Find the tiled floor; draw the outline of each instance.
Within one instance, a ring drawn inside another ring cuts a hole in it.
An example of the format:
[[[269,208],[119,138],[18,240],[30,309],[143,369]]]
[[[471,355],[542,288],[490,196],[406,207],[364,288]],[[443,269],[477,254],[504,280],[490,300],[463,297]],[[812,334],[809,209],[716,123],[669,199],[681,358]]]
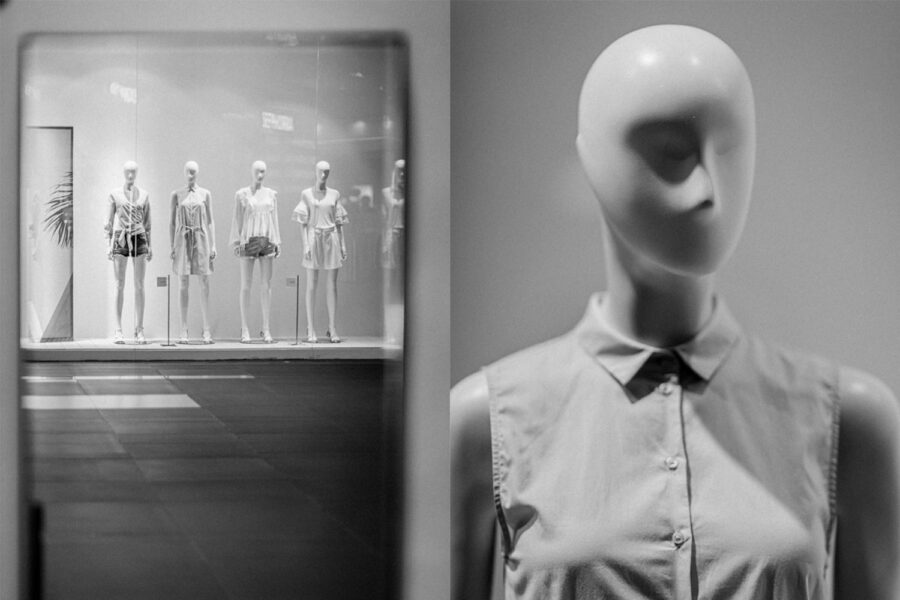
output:
[[[42,586],[46,600],[279,599],[394,598],[390,575],[395,555],[399,465],[395,455],[401,401],[399,368],[386,361],[302,361],[89,363],[29,363],[23,377],[33,495],[44,507]]]

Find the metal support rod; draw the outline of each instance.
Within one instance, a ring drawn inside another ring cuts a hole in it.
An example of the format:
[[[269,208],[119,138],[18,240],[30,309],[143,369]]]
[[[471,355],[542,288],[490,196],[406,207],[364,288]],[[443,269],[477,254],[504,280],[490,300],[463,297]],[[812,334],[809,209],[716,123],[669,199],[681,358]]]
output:
[[[299,302],[300,298],[299,289],[300,277],[299,273],[296,277],[296,290],[295,313],[295,345],[299,345]]]
[[[175,345],[171,343],[170,332],[171,316],[170,318],[171,309],[170,286],[171,281],[170,279],[170,275],[166,274],[166,279],[167,299],[167,342],[161,346],[168,347],[172,347]]]

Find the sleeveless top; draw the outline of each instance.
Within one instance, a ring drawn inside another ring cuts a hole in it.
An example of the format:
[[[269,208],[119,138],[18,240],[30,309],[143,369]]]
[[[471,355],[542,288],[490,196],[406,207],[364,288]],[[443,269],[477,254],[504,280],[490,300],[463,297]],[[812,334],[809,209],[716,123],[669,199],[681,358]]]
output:
[[[776,348],[743,334],[723,303],[717,299],[711,320],[692,341],[670,349],[651,348],[616,333],[604,319],[599,296],[593,296],[583,320],[568,334],[506,357],[484,369],[490,392],[494,498],[504,559],[505,598],[529,600],[593,599],[822,600],[831,598],[831,564],[834,545],[838,419],[838,366],[821,359]]]

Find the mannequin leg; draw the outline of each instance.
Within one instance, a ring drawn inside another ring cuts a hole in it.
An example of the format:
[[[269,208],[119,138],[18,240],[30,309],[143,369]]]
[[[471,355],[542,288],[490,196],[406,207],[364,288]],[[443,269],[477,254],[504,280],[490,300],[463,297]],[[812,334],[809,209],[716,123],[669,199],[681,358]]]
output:
[[[186,342],[188,335],[188,319],[189,297],[189,275],[182,275],[180,278],[180,297],[181,331],[181,339]]]
[[[260,264],[261,294],[262,318],[262,329],[263,337],[266,342],[271,342],[270,325],[270,311],[272,287],[271,283],[273,268],[273,257],[260,257]]]
[[[316,341],[317,338],[314,325],[315,302],[317,283],[318,285],[318,270],[314,269],[307,269],[306,304],[307,326],[307,333],[310,341]]]
[[[116,333],[120,334],[122,330],[122,317],[124,301],[124,291],[127,266],[127,257],[119,255],[115,255],[113,261],[113,268],[116,287],[116,300],[115,305],[116,315]]]
[[[329,324],[329,333],[332,342],[341,341],[337,333],[336,324],[337,292],[337,285],[338,269],[331,269],[327,271],[326,294],[326,300],[328,312]]]
[[[146,255],[134,257],[134,280],[135,302],[135,318],[136,332],[140,333],[140,336],[136,336],[138,341],[142,342],[143,322],[143,318],[145,302],[145,294],[144,283],[146,268]]]
[[[201,275],[200,278],[201,304],[201,311],[203,332],[206,333],[210,332],[209,317],[209,293],[210,287],[208,275]]]
[[[250,296],[254,264],[256,259],[248,258],[240,258],[241,278],[240,310],[241,316],[241,341],[249,341],[249,330],[247,318],[247,313],[250,303]]]

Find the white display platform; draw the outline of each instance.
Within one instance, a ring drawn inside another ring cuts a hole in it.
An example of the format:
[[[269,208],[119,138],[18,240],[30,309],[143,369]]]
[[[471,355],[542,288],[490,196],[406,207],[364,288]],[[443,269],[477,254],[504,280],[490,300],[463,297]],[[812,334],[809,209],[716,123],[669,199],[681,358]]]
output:
[[[278,340],[270,345],[257,341],[247,344],[241,343],[236,339],[216,340],[214,344],[207,345],[194,341],[188,344],[176,344],[171,347],[162,346],[167,340],[152,339],[142,346],[127,340],[126,344],[114,344],[111,340],[105,339],[39,343],[22,340],[22,359],[26,361],[142,361],[187,360],[287,359],[326,360],[355,359],[396,359],[401,357],[403,351],[399,345],[392,345],[379,338],[344,337],[342,342],[333,344],[322,338],[314,344],[301,341],[299,345],[293,345],[295,340]]]

